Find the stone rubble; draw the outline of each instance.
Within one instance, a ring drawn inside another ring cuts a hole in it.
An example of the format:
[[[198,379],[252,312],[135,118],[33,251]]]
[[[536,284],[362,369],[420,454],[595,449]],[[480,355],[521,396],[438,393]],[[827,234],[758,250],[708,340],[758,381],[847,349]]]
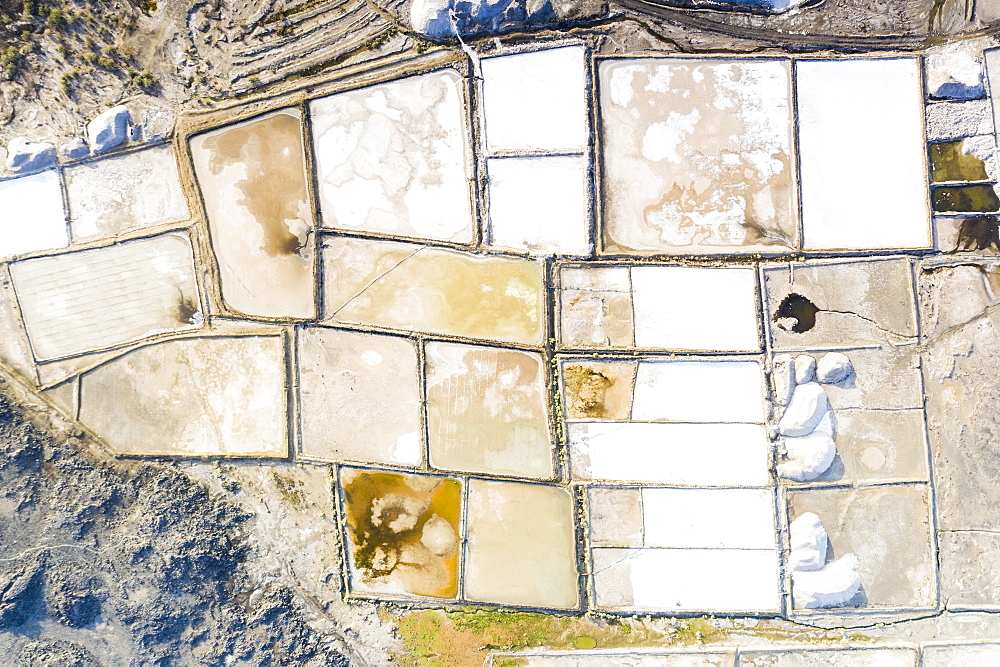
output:
[[[171,111],[164,109],[158,109],[154,108],[143,111],[141,115],[141,121],[137,121],[137,127],[140,128],[140,135],[143,141],[152,142],[168,139],[173,133],[176,120],[176,115]]]

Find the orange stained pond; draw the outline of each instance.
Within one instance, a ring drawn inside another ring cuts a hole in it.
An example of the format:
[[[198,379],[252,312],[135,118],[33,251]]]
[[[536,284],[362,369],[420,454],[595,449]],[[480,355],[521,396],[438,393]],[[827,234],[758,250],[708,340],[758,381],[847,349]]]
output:
[[[455,598],[458,592],[458,571],[462,485],[457,479],[432,476],[344,469],[341,474],[351,548],[354,591],[404,592],[415,595],[440,598]]]

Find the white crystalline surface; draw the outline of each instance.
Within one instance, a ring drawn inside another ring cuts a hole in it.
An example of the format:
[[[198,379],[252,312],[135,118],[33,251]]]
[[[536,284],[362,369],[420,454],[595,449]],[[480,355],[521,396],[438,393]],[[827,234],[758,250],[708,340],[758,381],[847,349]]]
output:
[[[775,611],[778,607],[778,560],[776,552],[768,550],[720,549],[643,549],[635,552],[630,564],[631,582],[635,607],[639,609],[665,609],[677,611],[702,610],[733,612],[744,610]],[[663,576],[672,572],[676,576]]]
[[[579,45],[487,58],[481,62],[483,121],[487,156],[490,243],[494,247],[537,254],[587,255],[591,251],[589,183],[589,158],[586,153],[590,135],[586,94],[585,50]]]
[[[0,208],[2,215],[0,222],[0,258],[33,251],[61,248],[68,244],[68,239],[63,202],[57,171],[46,171],[41,173],[0,182]]]
[[[718,351],[751,351],[759,349],[755,287],[755,272],[751,269],[738,268],[664,267],[644,267],[632,268],[633,304],[636,346],[642,348]]]
[[[482,59],[484,118],[487,146],[490,151],[511,150],[582,151],[588,143],[585,68],[585,49],[579,45]]]
[[[605,239],[610,246],[631,251],[710,248],[717,251],[742,246],[788,247],[795,244],[795,210],[788,61],[749,60],[673,59],[604,60],[599,69],[606,207]]]
[[[472,241],[474,221],[469,182],[471,177],[470,154],[465,130],[461,78],[454,70],[444,70],[317,99],[310,104],[314,135],[323,225],[329,228],[366,231],[459,242]]]
[[[695,486],[762,486],[768,484],[768,454],[770,447],[763,426],[754,424],[613,423],[572,424],[569,430],[575,476],[585,479],[615,480]]]
[[[735,422],[758,423],[764,421],[761,368],[755,361],[669,361],[644,363],[640,364],[636,381],[632,418],[639,421],[669,420],[695,422]]]
[[[773,491],[765,489],[691,489],[643,488],[642,503],[645,545],[649,547],[690,548],[774,549],[775,537],[773,510],[774,500]]]
[[[115,237],[119,234],[163,223],[182,221],[189,217],[189,210],[181,187],[173,146],[165,145],[81,164],[65,170],[68,203],[75,241]]]
[[[547,156],[543,157],[491,158],[488,163],[492,241],[494,247],[525,251],[537,254],[587,255],[590,249],[587,189],[587,160],[580,156]]]
[[[917,60],[905,59],[802,61],[796,65],[796,81],[798,96],[802,215],[805,248],[818,249],[917,248],[930,246],[927,177],[925,168],[922,87]],[[864,159],[875,150],[879,159]]]
[[[756,361],[712,360],[640,361],[636,370],[631,414],[615,413],[633,421],[569,423],[571,473],[575,479],[641,483],[642,536],[631,551],[615,548],[594,548],[596,603],[603,608],[671,611],[693,609],[725,611],[774,609],[779,592],[774,493],[769,468],[772,447],[765,430],[760,366]],[[615,545],[615,537],[610,534],[604,544]],[[593,534],[600,545],[605,535]]]

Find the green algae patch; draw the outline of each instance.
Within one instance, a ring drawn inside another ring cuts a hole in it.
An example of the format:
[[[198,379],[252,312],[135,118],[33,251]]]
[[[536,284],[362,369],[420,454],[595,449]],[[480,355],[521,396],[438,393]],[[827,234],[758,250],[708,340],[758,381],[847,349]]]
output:
[[[929,149],[932,180],[936,182],[972,181],[985,180],[989,178],[983,161],[977,157],[964,151],[964,140],[930,144]]]
[[[719,641],[726,639],[727,633],[711,623],[708,618],[699,618],[689,621],[681,622],[676,625],[671,636],[673,644],[695,645]]]
[[[280,474],[276,471],[272,471],[272,475],[277,489],[283,500],[296,507],[301,507],[305,501],[305,495],[301,488],[303,483],[290,477]]]
[[[955,212],[986,213],[1000,211],[1000,201],[992,185],[978,184],[977,185],[941,186],[932,189],[932,199],[934,212]]]
[[[643,649],[697,647],[737,643],[739,636],[784,643],[793,642],[815,646],[872,643],[874,638],[842,628],[828,630],[799,626],[783,621],[740,619],[719,619],[708,616],[688,619],[617,616],[597,613],[575,616],[476,608],[449,610],[416,610],[385,605],[380,611],[383,621],[396,624],[403,648],[394,654],[394,664],[412,667],[481,667],[489,654],[494,654],[494,667],[528,664],[523,657],[501,654],[543,648],[559,650]]]
[[[512,652],[543,647],[561,650],[584,650],[618,648],[649,648],[697,645],[722,641],[729,637],[728,632],[715,626],[710,618],[683,620],[673,619],[625,618],[595,615],[574,616],[472,608],[452,611],[428,610],[383,612],[384,618],[396,622],[404,649],[394,657],[399,665],[427,667],[469,667],[482,665],[487,655],[492,651]],[[503,657],[508,661],[519,659],[515,657]],[[498,664],[523,664],[516,662],[502,662]]]
[[[530,664],[530,660],[528,658],[518,657],[498,657],[493,660],[492,667],[522,667]]]
[[[846,628],[834,628],[825,630],[813,627],[799,626],[792,624],[762,620],[757,622],[749,621],[733,621],[727,628],[728,635],[732,638],[741,636],[745,636],[777,642],[801,642],[819,647],[832,644],[842,646],[846,643],[863,645],[878,642],[875,638],[861,633],[853,632]]]

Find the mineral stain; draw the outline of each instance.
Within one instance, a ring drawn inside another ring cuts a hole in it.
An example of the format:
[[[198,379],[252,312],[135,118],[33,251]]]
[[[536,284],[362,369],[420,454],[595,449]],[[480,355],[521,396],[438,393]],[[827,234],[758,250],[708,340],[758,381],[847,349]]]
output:
[[[242,164],[247,175],[235,184],[243,196],[238,203],[245,207],[259,224],[263,236],[262,249],[268,256],[299,255],[305,246],[305,239],[300,230],[293,231],[289,223],[296,225],[300,219],[300,213],[307,205],[306,173],[299,118],[289,113],[279,113],[244,125],[239,125],[205,138],[203,148],[211,152],[209,167],[216,175],[226,168]]]
[[[476,256],[454,251],[376,240],[331,237],[324,241],[323,252],[326,280],[325,295],[330,315],[340,321],[373,324],[387,327],[530,344],[540,342],[543,332],[542,270],[539,262],[496,256]]]
[[[431,458],[438,467],[457,470],[547,477],[552,471],[549,425],[546,414],[543,369],[543,361],[539,356],[519,351],[435,343],[426,345],[427,387],[427,425]]]
[[[571,408],[578,413],[590,418],[603,418],[607,416],[605,402],[607,390],[611,387],[614,381],[598,371],[582,366],[569,366],[564,369],[564,383],[568,400]]]
[[[200,307],[194,299],[190,297],[182,297],[179,301],[177,308],[177,320],[182,325],[196,324],[197,316],[200,311]]]
[[[776,322],[783,319],[791,319],[796,321],[787,329],[795,333],[803,333],[815,327],[816,315],[820,309],[806,297],[796,293],[789,293],[781,302],[772,319]]]
[[[991,249],[1000,250],[1000,221],[996,215],[981,215],[963,219],[959,228],[956,251],[977,251]]]

